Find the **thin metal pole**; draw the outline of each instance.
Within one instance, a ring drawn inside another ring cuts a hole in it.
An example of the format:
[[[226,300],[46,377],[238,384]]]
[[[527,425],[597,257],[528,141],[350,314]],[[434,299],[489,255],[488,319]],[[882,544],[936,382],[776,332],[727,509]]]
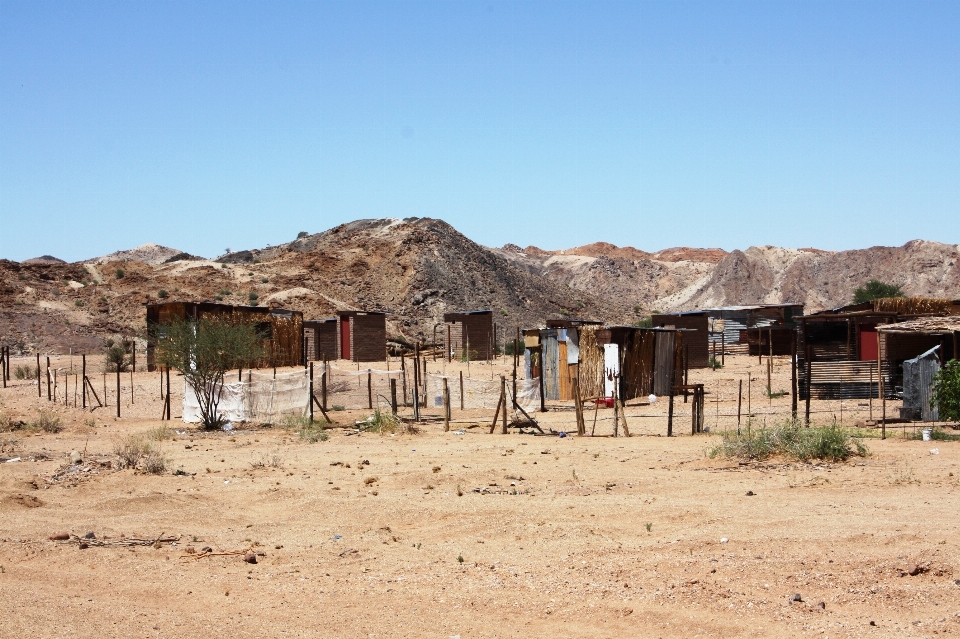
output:
[[[371,369],[368,369],[367,382],[368,380],[368,409],[373,409],[372,396],[372,373]]]
[[[121,402],[121,395],[120,372],[120,367],[118,364],[116,374],[116,386],[117,400],[116,405],[117,417],[120,418]]]
[[[398,411],[397,396],[397,386],[395,378],[391,378],[390,381],[391,403],[392,414],[396,415]]]
[[[52,401],[51,388],[50,362],[49,355],[46,358],[46,369],[47,389],[48,401]]]
[[[83,381],[81,385],[82,385],[82,408],[86,410],[87,404],[87,391],[86,358],[85,353],[82,356],[82,377]],[[162,384],[162,377],[161,379],[161,386]]]
[[[310,423],[312,424],[314,420],[314,365],[313,361],[309,361],[309,398],[308,402],[309,408],[309,415]]]
[[[36,369],[37,373],[36,373],[38,388],[38,397],[42,397],[42,386],[40,372],[40,355],[38,352],[36,355]]]
[[[460,410],[463,411],[464,409],[464,389],[463,374],[462,369],[459,373],[459,378],[460,400]]]

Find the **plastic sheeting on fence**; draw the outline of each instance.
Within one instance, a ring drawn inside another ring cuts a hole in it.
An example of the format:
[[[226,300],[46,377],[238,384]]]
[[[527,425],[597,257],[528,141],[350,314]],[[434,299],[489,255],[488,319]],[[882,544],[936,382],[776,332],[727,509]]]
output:
[[[473,409],[496,410],[500,396],[500,380],[463,378],[463,409]],[[517,402],[525,411],[532,412],[540,407],[540,397],[539,378],[517,380]],[[428,404],[433,407],[443,407],[443,376],[429,375],[430,396]],[[460,377],[447,376],[451,406],[458,409],[461,404]],[[512,394],[512,381],[507,381],[506,390],[509,399]]]
[[[225,384],[221,387],[218,408],[218,414],[226,420],[238,422],[274,423],[286,415],[302,417],[307,414],[309,398],[309,376],[305,370],[275,374],[249,371],[244,375],[245,380]],[[194,390],[185,381],[183,400],[183,422],[194,423],[201,421],[200,405]]]

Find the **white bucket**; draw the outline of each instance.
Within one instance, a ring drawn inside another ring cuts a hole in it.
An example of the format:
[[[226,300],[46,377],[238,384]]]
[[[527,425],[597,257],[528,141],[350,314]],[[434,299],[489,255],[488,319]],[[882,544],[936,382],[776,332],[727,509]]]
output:
[[[922,429],[922,441],[931,441],[932,439],[932,428],[925,428],[927,429]]]

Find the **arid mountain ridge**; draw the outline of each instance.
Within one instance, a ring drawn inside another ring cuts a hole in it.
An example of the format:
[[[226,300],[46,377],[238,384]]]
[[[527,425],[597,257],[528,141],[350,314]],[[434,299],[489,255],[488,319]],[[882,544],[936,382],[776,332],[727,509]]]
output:
[[[0,341],[16,350],[89,351],[98,347],[107,335],[144,333],[144,303],[166,300],[218,300],[226,303],[276,305],[303,311],[306,318],[329,317],[336,309],[362,309],[389,312],[388,331],[394,338],[431,341],[444,312],[489,308],[495,310],[501,330],[540,325],[547,318],[582,317],[629,324],[655,310],[668,311],[739,304],[801,302],[811,311],[849,303],[856,288],[872,278],[899,285],[910,295],[959,298],[960,294],[960,246],[916,239],[904,245],[835,252],[765,246],[727,252],[720,249],[673,248],[653,253],[601,242],[559,251],[512,245],[492,249],[474,243],[443,221],[426,218],[359,220],[277,246],[232,252],[208,261],[173,248],[147,245],[76,263],[65,263],[49,256],[20,263],[0,259]]]

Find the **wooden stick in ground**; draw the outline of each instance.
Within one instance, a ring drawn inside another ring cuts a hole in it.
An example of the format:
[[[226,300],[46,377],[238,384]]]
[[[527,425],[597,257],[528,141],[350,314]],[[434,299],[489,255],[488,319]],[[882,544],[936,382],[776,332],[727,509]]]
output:
[[[738,408],[737,417],[738,435],[740,434],[741,420],[742,394],[742,380],[740,378],[738,388]]]
[[[50,359],[48,355],[46,358],[46,369],[47,387],[48,401],[52,401],[51,392],[51,386],[50,363]]]
[[[319,401],[316,397],[312,397],[312,401],[322,413],[327,423],[333,423],[326,412],[324,408],[320,405]]]
[[[599,408],[599,402],[594,398],[594,418],[592,424],[591,432],[591,436],[595,436],[595,429],[597,421]]]
[[[504,403],[504,396],[501,392],[498,402],[490,429],[489,433],[493,434],[496,428],[497,423],[501,409]]]
[[[38,397],[42,397],[42,387],[40,369],[40,355],[38,352],[36,355],[36,376],[38,388]]]
[[[309,409],[309,418],[311,425],[314,421],[314,368],[313,361],[309,361],[309,392],[310,400],[308,401]]]
[[[585,436],[585,425],[583,411],[583,407],[580,393],[578,377],[574,377],[572,380],[573,390],[575,405],[577,429],[578,436]]]
[[[619,411],[617,393],[619,382],[619,378],[616,374],[614,377],[614,392],[612,393],[614,414],[613,437],[618,437],[619,417]]]
[[[627,437],[631,437],[628,426],[626,418],[624,405],[623,405],[618,398],[615,402],[619,405],[620,417],[622,421],[624,434]]]
[[[134,377],[132,369],[130,373],[131,395],[131,404],[133,407],[134,403]]]
[[[806,360],[805,364],[806,372],[806,384],[805,417],[805,423],[808,428],[810,425],[810,412],[812,392],[812,358],[813,354],[812,347],[807,346],[806,353]]]
[[[116,392],[117,396],[116,407],[116,416],[120,419],[121,403],[121,396],[120,373],[120,368],[118,364],[116,374]]]
[[[674,403],[674,393],[672,387],[669,394],[668,407],[668,415],[667,436],[672,438],[673,434],[673,425]]]
[[[394,378],[390,378],[391,405],[392,415],[397,415],[398,411],[397,394],[397,380]]]
[[[464,388],[463,373],[462,369],[459,373],[459,379],[460,401],[460,410],[463,411],[465,406],[464,401],[465,401],[464,396]]]
[[[508,434],[507,416],[508,408],[507,410],[506,389],[505,378],[501,376],[501,395],[503,398],[503,410],[501,415],[502,423],[502,434]]]
[[[444,376],[443,381],[443,399],[444,421],[444,431],[448,433],[450,426],[450,400],[448,383],[448,379]]]
[[[372,410],[373,406],[372,397],[372,373],[371,369],[368,369],[367,381],[368,383],[368,409]]]
[[[170,378],[170,370],[169,366],[166,366],[165,374],[166,378],[166,396],[165,400],[166,412],[166,420],[169,421],[171,420],[171,401]]]

